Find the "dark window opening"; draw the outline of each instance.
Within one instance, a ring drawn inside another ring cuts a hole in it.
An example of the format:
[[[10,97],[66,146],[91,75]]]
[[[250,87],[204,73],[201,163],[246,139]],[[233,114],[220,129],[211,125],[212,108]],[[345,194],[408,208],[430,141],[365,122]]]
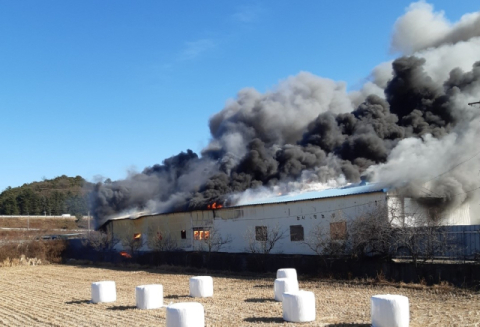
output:
[[[256,226],[255,229],[255,237],[256,241],[267,241],[267,226]]]
[[[186,239],[186,230],[181,230],[181,239]]]
[[[293,225],[291,226],[290,227],[290,238],[292,242],[297,241],[303,241],[304,239],[304,229],[302,225]]]

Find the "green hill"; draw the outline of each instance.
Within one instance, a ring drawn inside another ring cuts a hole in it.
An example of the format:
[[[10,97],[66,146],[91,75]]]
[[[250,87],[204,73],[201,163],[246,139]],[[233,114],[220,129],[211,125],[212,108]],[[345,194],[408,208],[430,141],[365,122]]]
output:
[[[88,215],[88,194],[92,189],[94,184],[85,181],[81,176],[69,177],[63,175],[54,179],[26,184],[15,188],[7,187],[0,195],[0,215],[59,215],[63,214],[80,215]]]

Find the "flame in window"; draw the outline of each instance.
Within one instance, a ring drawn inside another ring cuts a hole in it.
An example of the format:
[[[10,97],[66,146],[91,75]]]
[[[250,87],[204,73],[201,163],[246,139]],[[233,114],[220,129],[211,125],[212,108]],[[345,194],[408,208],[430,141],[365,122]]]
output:
[[[135,233],[133,236],[134,240],[140,240],[141,236],[141,233]]]
[[[208,239],[209,237],[209,231],[201,230],[197,230],[195,231],[194,232],[194,239],[197,240],[201,240]]]

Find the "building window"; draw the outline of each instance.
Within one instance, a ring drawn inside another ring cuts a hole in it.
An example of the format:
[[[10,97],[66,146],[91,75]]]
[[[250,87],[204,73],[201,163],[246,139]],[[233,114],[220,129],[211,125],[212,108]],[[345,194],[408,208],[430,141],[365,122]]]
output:
[[[255,237],[256,241],[267,241],[267,226],[256,226],[255,229]]]
[[[195,227],[197,228],[193,228],[193,235],[195,240],[201,240],[208,239],[210,231],[202,227]]]
[[[181,239],[186,239],[186,230],[181,230]]]
[[[331,240],[346,240],[347,238],[347,227],[346,222],[334,222],[330,223],[330,234]]]
[[[304,239],[304,229],[302,225],[291,225],[290,228],[290,238],[292,242],[297,241],[303,241]]]

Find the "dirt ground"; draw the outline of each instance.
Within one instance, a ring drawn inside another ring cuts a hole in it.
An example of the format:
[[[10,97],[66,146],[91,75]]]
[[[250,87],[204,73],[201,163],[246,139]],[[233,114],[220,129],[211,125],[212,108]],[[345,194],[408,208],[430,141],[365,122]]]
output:
[[[282,320],[282,304],[273,300],[273,285],[275,274],[256,276],[225,275],[200,271],[181,273],[179,268],[162,268],[154,269],[106,267],[100,268],[89,266],[59,265],[21,266],[0,268],[0,325],[15,326],[165,326],[166,309],[140,310],[135,308],[135,286],[146,284],[159,283],[164,286],[164,304],[193,301],[202,303],[205,309],[205,326],[358,326],[370,326],[370,296],[377,294],[399,294],[407,296],[410,302],[410,326],[480,326],[480,294],[444,286],[428,287],[420,285],[381,285],[366,281],[352,281],[316,280],[299,278],[300,289],[314,291],[316,302],[316,322],[299,324],[287,323]],[[117,301],[113,303],[91,304],[91,282],[114,279],[117,287]],[[189,298],[189,277],[207,274],[214,278],[214,296],[210,298]]]

